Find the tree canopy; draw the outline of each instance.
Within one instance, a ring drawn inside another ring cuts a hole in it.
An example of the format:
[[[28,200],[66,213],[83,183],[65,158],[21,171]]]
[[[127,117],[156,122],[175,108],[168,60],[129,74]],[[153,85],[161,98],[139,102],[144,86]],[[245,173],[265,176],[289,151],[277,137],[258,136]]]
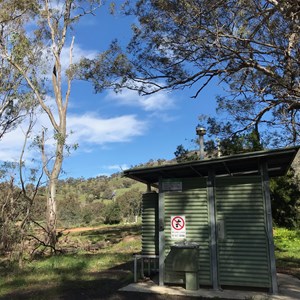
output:
[[[123,86],[137,90],[144,95],[167,89],[173,90],[194,87],[192,97],[197,98],[205,87],[216,78],[227,90],[226,97],[219,97],[219,107],[226,110],[239,125],[238,130],[246,130],[251,127],[268,126],[268,129],[280,130],[288,138],[287,143],[296,143],[299,137],[300,79],[300,48],[300,3],[290,0],[240,0],[236,1],[228,0],[139,0],[127,9],[127,13],[136,16],[138,21],[133,25],[133,36],[125,54],[114,44],[111,49],[116,65],[110,70],[112,78],[115,74],[122,76],[122,80],[117,87]],[[96,69],[107,61],[102,55],[95,61],[90,62],[90,71],[84,75],[95,82],[96,89],[101,88],[104,80],[103,74]]]
[[[15,69],[2,55],[0,58],[0,79],[1,83],[0,90],[0,140],[5,133],[15,128],[20,122],[26,116],[30,109],[36,105],[32,92],[27,89],[25,80],[18,70]],[[4,46],[10,39],[10,46],[12,55],[16,60],[20,60],[21,49],[26,43],[18,34],[23,24],[36,14],[35,1],[26,1],[22,0],[18,1],[12,0],[14,1],[1,1],[0,8],[0,47],[2,50]],[[34,63],[32,59],[31,64]]]

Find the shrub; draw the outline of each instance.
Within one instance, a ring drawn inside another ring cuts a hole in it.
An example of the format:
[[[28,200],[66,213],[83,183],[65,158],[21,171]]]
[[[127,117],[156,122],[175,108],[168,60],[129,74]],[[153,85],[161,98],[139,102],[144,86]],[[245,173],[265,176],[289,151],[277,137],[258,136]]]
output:
[[[96,224],[103,223],[105,211],[105,205],[101,202],[92,202],[94,203],[87,204],[83,207],[82,212],[82,219],[85,225],[86,224]]]
[[[58,214],[59,220],[62,226],[75,226],[79,224],[81,219],[81,204],[79,200],[75,194],[69,193],[71,194],[68,194],[64,195],[63,199],[59,199],[58,210]]]
[[[121,214],[121,210],[119,205],[115,202],[107,205],[105,211],[105,218],[104,223],[107,224],[118,224],[120,223],[122,218]]]
[[[132,188],[117,198],[116,201],[121,209],[122,213],[122,217],[126,218],[128,220],[134,220],[135,217],[140,215],[141,213],[142,193],[138,188]]]
[[[288,228],[294,228],[299,226],[300,193],[299,188],[299,183],[297,178],[294,174],[294,171],[290,171],[287,175],[281,177],[275,178],[270,181],[270,185],[272,205],[272,210],[273,220],[276,225],[281,226]]]

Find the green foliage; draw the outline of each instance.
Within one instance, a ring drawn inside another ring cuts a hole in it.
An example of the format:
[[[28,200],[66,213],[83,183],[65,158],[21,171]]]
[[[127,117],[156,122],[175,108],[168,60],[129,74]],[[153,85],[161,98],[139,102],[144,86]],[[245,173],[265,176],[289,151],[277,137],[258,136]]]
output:
[[[246,132],[242,132],[236,133],[234,124],[229,122],[224,123],[219,121],[215,118],[210,117],[206,119],[206,124],[207,134],[209,139],[206,139],[204,143],[206,155],[206,157],[216,157],[219,155],[223,156],[241,153],[251,152],[256,151],[263,150],[263,145],[260,139],[260,135],[255,129],[251,128]],[[191,151],[187,149],[182,145],[179,145],[174,153],[177,161],[178,162],[190,161],[198,159],[197,151],[193,150]],[[199,147],[196,139],[190,141],[195,144],[195,148]],[[205,119],[207,118],[202,116],[198,119]]]
[[[82,209],[82,220],[85,225],[95,225],[102,224],[104,220],[105,205],[101,202],[96,202],[98,203],[90,203],[85,205]]]
[[[122,217],[128,219],[126,220],[130,221],[134,220],[134,217],[139,216],[141,213],[142,193],[138,188],[132,188],[116,198],[116,202],[117,202],[121,210]]]
[[[192,152],[187,149],[181,144],[182,145],[177,146],[176,151],[175,150],[174,154],[178,163],[182,162],[189,161],[197,160],[198,158],[197,154],[196,152]]]
[[[59,225],[65,227],[87,225],[97,225],[101,224],[105,221],[106,207],[112,204],[112,197],[115,193],[116,198],[121,197],[125,194],[135,196],[128,201],[135,204],[135,209],[128,207],[128,204],[122,201],[119,203],[122,211],[121,217],[132,219],[136,210],[140,208],[139,198],[141,194],[140,189],[145,187],[142,183],[137,183],[130,179],[121,177],[121,174],[114,174],[110,177],[104,176],[100,176],[86,179],[82,178],[68,178],[64,180],[59,180],[57,186],[58,208],[58,219]],[[45,205],[46,189],[41,186],[33,206],[33,220],[44,220],[45,214]]]
[[[28,53],[32,52],[33,43],[26,35],[26,31],[23,27],[28,20],[36,16],[37,8],[36,1],[20,0],[13,0],[9,1],[5,0],[0,2],[0,22],[2,27],[1,40],[2,45],[0,51],[1,55],[0,70],[0,79],[1,83],[0,92],[0,138],[7,132],[13,129],[30,113],[31,109],[36,108],[36,100],[33,93],[26,84],[26,81],[19,70],[6,59],[8,52],[14,62],[22,66],[26,63],[33,65],[36,61],[32,61],[32,56]]]
[[[207,120],[207,132],[209,137],[214,138],[206,141],[205,144],[206,151],[211,155],[217,154],[218,147],[220,149],[221,155],[229,155],[248,152],[263,150],[263,146],[261,141],[261,137],[259,133],[255,128],[251,127],[248,131],[236,133],[235,123],[228,122],[224,123],[220,121],[215,118],[209,117]],[[215,140],[218,140],[217,145]]]
[[[300,234],[299,230],[291,230],[284,228],[279,228],[275,227],[274,230],[275,256],[276,254],[276,265],[279,272],[291,274],[299,278],[300,280]]]
[[[121,221],[122,220],[121,209],[118,203],[116,202],[112,202],[114,203],[111,203],[106,206],[105,213],[104,218],[105,216],[104,223],[105,224],[119,224]]]
[[[113,199],[113,198],[115,194],[113,188],[110,186],[106,186],[103,191],[101,195],[101,198],[104,199],[109,199],[109,200]]]
[[[277,250],[281,251],[290,252],[294,253],[300,260],[300,232],[297,230],[293,230],[285,228],[275,227],[274,230],[274,238]]]
[[[46,194],[45,194],[39,193],[41,194],[37,194],[33,203],[31,218],[36,221],[40,221],[44,220],[45,216],[46,206],[45,200]]]
[[[36,187],[32,184],[32,180],[28,185],[16,182],[16,172],[24,172],[24,165],[21,166],[16,163],[3,163],[0,168],[0,255],[6,253],[10,253],[10,260],[18,259],[21,265],[24,252],[24,244],[28,242],[28,235],[31,231],[30,227],[33,217],[32,213],[33,205],[36,199],[35,197]],[[28,179],[34,180],[35,172],[30,169]]]
[[[126,56],[118,45],[117,41],[113,41],[110,46],[108,50],[104,52],[99,54],[96,59],[92,60],[86,58],[81,60],[80,63],[75,66],[75,71],[79,79],[83,80],[87,80],[91,81],[94,85],[96,92],[102,92],[105,88],[109,88],[113,87],[117,89],[122,85],[120,81],[124,77],[129,75],[131,71],[131,65]]]
[[[288,228],[295,228],[300,226],[300,181],[296,178],[293,170],[290,170],[286,176],[271,179],[270,184],[272,207],[272,211],[273,219],[276,225],[281,226]]]
[[[132,179],[128,178],[122,178],[122,186],[125,188],[130,188],[134,183],[134,181]]]
[[[99,0],[78,1],[70,0],[52,2],[50,1],[31,0],[9,1],[5,0],[0,2],[1,44],[0,50],[1,62],[0,82],[4,80],[10,84],[4,91],[0,91],[0,97],[4,94],[4,98],[9,95],[9,99],[0,100],[0,119],[4,107],[7,115],[7,104],[11,105],[12,101],[19,102],[18,94],[23,94],[23,90],[31,92],[32,98],[37,101],[42,111],[47,115],[50,126],[48,133],[53,137],[45,136],[46,131],[43,126],[42,135],[34,141],[41,151],[42,167],[47,180],[50,201],[46,201],[47,205],[47,226],[45,241],[51,248],[55,248],[57,215],[61,216],[68,224],[75,223],[79,214],[76,210],[78,203],[74,203],[74,195],[70,196],[65,202],[67,209],[59,209],[57,213],[56,184],[62,170],[62,166],[65,155],[73,148],[65,143],[68,137],[66,123],[68,107],[72,83],[74,78],[73,67],[65,73],[64,62],[62,62],[62,53],[66,47],[70,47],[70,60],[68,64],[72,65],[71,59],[74,47],[74,38],[70,39],[70,33],[77,22],[84,16],[93,14],[103,3]],[[52,154],[49,147],[45,147],[46,138],[53,139],[54,146]],[[6,73],[12,70],[16,76],[3,76],[2,69],[3,65]],[[48,96],[55,98],[54,104],[50,106],[47,102]],[[72,146],[75,150],[78,145]],[[33,104],[29,107],[34,107],[34,100]],[[36,123],[32,122],[32,127]],[[66,84],[62,83],[65,79]]]
[[[80,223],[81,219],[81,204],[75,194],[69,193],[71,194],[68,194],[64,195],[63,199],[59,200],[58,203],[58,220],[60,221],[62,225],[67,226],[73,226]]]
[[[85,197],[86,204],[87,203],[91,203],[95,200],[95,196],[92,194],[87,194]]]
[[[86,297],[90,298],[107,299],[111,298],[112,294],[122,286],[132,282],[131,263],[133,253],[139,252],[141,247],[139,238],[140,228],[136,226],[106,226],[101,229],[77,233],[70,233],[67,237],[67,247],[76,242],[76,253],[67,253],[50,257],[44,257],[27,261],[22,270],[15,264],[8,264],[6,260],[0,257],[0,299],[58,299],[66,297],[66,292],[68,298],[72,299]],[[99,238],[94,242],[111,241],[110,243],[106,243],[103,248],[95,250],[86,250],[91,244],[94,238]],[[122,238],[130,235],[131,239],[124,239]],[[44,287],[47,282],[47,288]],[[112,272],[107,270],[115,270]]]
[[[25,215],[26,209],[26,202],[23,197],[20,197],[20,190],[9,183],[0,183],[0,191],[1,189],[0,198],[0,206],[1,210],[0,215],[0,254],[7,252],[13,251],[16,246],[21,240],[20,227],[17,223],[21,221]]]
[[[271,132],[270,137],[275,142],[280,134],[283,138],[280,143],[296,143],[299,138],[299,98],[299,73],[300,63],[298,50],[300,45],[300,26],[298,8],[292,0],[278,2],[278,1],[249,0],[237,1],[192,1],[188,0],[176,1],[139,0],[131,2],[126,12],[139,20],[132,25],[133,36],[125,51],[114,42],[106,53],[93,60],[85,60],[81,69],[81,77],[93,82],[96,90],[102,91],[105,86],[114,86],[117,90],[122,86],[137,90],[143,94],[152,94],[158,91],[184,89],[194,91],[192,97],[197,98],[206,86],[220,82],[226,87],[226,94],[218,100],[219,109],[227,111],[226,117],[237,123],[238,130],[247,130],[254,124],[261,130],[266,129]],[[115,64],[110,65],[111,60]]]

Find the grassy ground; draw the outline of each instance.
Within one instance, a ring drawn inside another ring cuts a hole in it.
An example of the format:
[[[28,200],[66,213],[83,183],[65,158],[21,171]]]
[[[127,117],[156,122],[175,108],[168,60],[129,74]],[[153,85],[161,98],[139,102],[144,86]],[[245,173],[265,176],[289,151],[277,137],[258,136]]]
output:
[[[274,231],[275,250],[277,270],[283,273],[290,274],[300,279],[300,230],[290,230],[283,228],[276,228]]]
[[[104,226],[93,230],[72,230],[69,235],[62,239],[62,241],[71,253],[59,255],[47,258],[38,258],[31,262],[28,262],[23,269],[19,269],[17,265],[10,265],[4,260],[0,258],[0,300],[17,300],[21,299],[42,300],[68,299],[77,300],[97,299],[118,300],[132,299],[153,300],[190,300],[195,298],[146,294],[140,294],[125,292],[118,292],[119,289],[133,282],[133,268],[132,257],[133,253],[139,252],[141,247],[140,230],[140,226]]]
[[[140,227],[136,226],[119,227],[113,226],[99,230],[80,232],[72,232],[64,242],[71,246],[69,249],[72,253],[54,256],[49,258],[42,258],[26,263],[25,267],[21,270],[15,265],[8,266],[3,260],[0,266],[0,299],[94,299],[98,298],[107,299],[120,287],[132,281],[132,274],[131,270],[132,264],[132,254],[140,250]]]
[[[74,230],[62,240],[63,246],[68,247],[68,253],[47,258],[38,258],[31,262],[28,262],[22,270],[15,265],[8,265],[4,260],[0,260],[0,300],[33,299],[52,299],[105,299],[112,300],[135,299],[170,299],[178,300],[183,299],[188,300],[190,297],[180,297],[144,294],[120,293],[118,289],[133,282],[132,263],[132,254],[140,251],[140,226],[108,226],[86,231]],[[274,233],[278,271],[294,275],[300,278],[300,231],[290,231],[285,229],[275,228]]]

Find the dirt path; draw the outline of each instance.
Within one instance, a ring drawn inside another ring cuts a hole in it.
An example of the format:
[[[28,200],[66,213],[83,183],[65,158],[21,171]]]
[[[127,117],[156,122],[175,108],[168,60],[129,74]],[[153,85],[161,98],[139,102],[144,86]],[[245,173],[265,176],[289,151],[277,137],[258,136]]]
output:
[[[107,228],[104,226],[100,226],[96,227],[82,227],[72,228],[58,229],[58,231],[71,232],[71,233],[80,232],[96,230],[101,230]]]
[[[80,232],[88,231],[99,230],[115,230],[119,227],[117,226],[112,227],[110,226],[106,226],[100,225],[102,226],[90,227],[85,227],[67,228],[61,228],[57,230],[58,232],[60,231],[73,233]],[[128,227],[131,227],[137,225],[137,224],[132,223],[134,224],[129,224]],[[121,225],[119,226],[123,229],[126,228],[126,225]]]

